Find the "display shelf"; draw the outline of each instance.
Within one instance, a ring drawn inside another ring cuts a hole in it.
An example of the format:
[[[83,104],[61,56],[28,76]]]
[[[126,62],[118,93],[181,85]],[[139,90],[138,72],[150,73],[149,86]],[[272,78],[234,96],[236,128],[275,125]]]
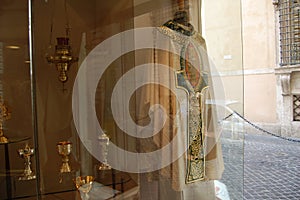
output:
[[[21,137],[17,138],[10,138],[7,143],[1,143],[1,146],[4,146],[4,155],[5,165],[5,169],[4,173],[0,172],[0,176],[5,176],[6,178],[6,187],[7,197],[8,199],[12,198],[12,182],[11,178],[15,176],[17,176],[21,174],[21,171],[18,175],[16,172],[15,174],[16,170],[11,170],[9,155],[9,146],[10,144],[14,144],[26,141],[30,139],[30,137]]]
[[[17,138],[8,138],[8,143],[0,143],[0,145],[6,145],[16,143],[22,142],[30,139],[30,137],[21,137]]]

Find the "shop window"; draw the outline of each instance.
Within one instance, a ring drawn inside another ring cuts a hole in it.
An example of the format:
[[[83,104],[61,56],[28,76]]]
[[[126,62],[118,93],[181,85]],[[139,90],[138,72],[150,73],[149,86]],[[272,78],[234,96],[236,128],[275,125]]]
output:
[[[300,121],[300,95],[294,95],[293,98],[293,120],[296,121]]]
[[[0,42],[0,75],[3,74],[3,70],[4,66],[3,61],[3,44],[4,43]],[[2,79],[0,82],[0,97],[4,96],[3,95],[3,90]]]
[[[280,51],[281,55],[280,65],[284,66],[287,65],[291,65],[300,64],[300,0],[281,0],[279,4],[279,12],[280,34]]]

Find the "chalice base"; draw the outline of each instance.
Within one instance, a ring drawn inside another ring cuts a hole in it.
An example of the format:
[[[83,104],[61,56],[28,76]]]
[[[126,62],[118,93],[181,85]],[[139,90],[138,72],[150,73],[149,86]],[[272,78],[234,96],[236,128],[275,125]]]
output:
[[[1,144],[5,144],[8,143],[8,139],[4,136],[0,136],[0,142]]]
[[[24,175],[18,178],[20,179],[17,180],[24,181],[36,179],[36,175],[33,173],[32,173],[28,175]]]
[[[67,163],[63,163],[60,170],[60,173],[70,173],[71,172],[71,168],[69,164]]]
[[[103,163],[100,163],[99,166],[98,170],[104,171],[105,170],[110,170],[111,168],[111,166],[107,164]]]

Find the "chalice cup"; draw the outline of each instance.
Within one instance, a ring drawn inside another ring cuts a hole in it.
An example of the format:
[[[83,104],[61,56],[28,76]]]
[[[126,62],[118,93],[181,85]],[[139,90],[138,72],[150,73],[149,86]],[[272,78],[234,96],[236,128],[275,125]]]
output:
[[[80,191],[84,194],[82,198],[85,199],[89,199],[89,194],[87,194],[91,191],[93,182],[94,181],[94,177],[92,176],[77,176],[75,180],[74,181],[76,187],[78,191]]]
[[[68,141],[62,141],[57,144],[57,149],[58,153],[62,158],[62,165],[60,169],[60,173],[67,173],[71,172],[71,168],[69,162],[69,156],[72,150],[72,143]]]
[[[36,176],[34,172],[32,171],[31,166],[31,157],[34,153],[34,149],[29,147],[29,146],[27,143],[24,149],[19,149],[18,152],[20,156],[24,158],[25,162],[24,161],[25,167],[25,168],[22,176],[18,178],[20,179],[18,180],[29,180],[36,179]]]

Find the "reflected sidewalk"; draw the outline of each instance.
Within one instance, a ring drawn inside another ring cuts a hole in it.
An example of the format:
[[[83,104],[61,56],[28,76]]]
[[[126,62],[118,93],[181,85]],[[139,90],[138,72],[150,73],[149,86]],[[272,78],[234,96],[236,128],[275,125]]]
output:
[[[228,138],[223,139],[222,145],[225,165],[225,170],[222,181],[227,186],[231,200],[242,200],[240,199],[251,200],[284,199],[293,200],[300,199],[300,143],[293,142],[267,135],[246,134],[245,133],[244,143],[242,139],[235,140]]]

